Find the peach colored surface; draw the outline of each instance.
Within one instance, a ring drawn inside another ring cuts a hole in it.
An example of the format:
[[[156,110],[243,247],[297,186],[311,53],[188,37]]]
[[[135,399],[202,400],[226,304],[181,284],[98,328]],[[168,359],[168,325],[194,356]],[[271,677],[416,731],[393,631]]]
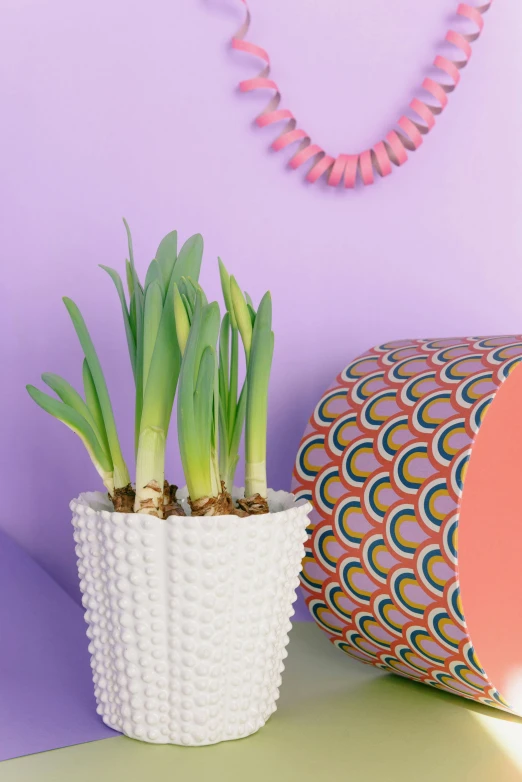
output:
[[[462,602],[469,633],[482,665],[490,678],[518,712],[522,712],[522,699],[519,690],[522,673],[522,624],[521,617],[522,581],[522,368],[519,364],[498,391],[476,438],[467,470],[459,520],[459,577]]]

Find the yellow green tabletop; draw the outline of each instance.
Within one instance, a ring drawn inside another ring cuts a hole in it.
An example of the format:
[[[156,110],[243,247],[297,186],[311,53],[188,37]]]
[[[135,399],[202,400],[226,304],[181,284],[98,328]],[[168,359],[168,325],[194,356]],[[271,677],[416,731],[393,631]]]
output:
[[[432,782],[522,782],[522,720],[362,665],[334,648],[313,623],[298,623],[293,627],[278,709],[263,729],[247,739],[201,748],[150,745],[122,737],[113,738],[7,761],[0,765],[0,782],[160,782],[172,780],[183,782],[281,782],[357,782]]]

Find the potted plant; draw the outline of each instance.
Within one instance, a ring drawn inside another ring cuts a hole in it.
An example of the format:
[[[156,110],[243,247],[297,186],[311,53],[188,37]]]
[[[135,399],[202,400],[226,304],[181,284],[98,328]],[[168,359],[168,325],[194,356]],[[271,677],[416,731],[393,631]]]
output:
[[[83,397],[62,378],[47,373],[42,376],[56,397],[28,385],[28,392],[40,406],[80,435],[107,492],[85,492],[71,502],[78,566],[98,709],[105,723],[131,737],[149,742],[200,745],[244,737],[258,730],[275,710],[301,564],[310,504],[296,501],[291,493],[266,489],[266,435],[268,385],[273,349],[270,294],[264,296],[257,310],[219,261],[226,311],[222,320],[217,302],[208,302],[198,282],[203,248],[201,236],[191,237],[178,252],[176,231],[168,234],[160,244],[142,285],[135,267],[130,233],[127,226],[129,258],[126,264],[127,296],[118,272],[104,266],[118,291],[135,385],[136,480],[133,486],[120,447],[109,395],[100,363],[80,310],[69,298],[64,300],[83,350]],[[165,479],[165,446],[177,390],[177,434],[187,489],[180,491]],[[245,490],[233,486],[243,428],[245,432]],[[239,341],[245,350],[245,380],[239,388]]]

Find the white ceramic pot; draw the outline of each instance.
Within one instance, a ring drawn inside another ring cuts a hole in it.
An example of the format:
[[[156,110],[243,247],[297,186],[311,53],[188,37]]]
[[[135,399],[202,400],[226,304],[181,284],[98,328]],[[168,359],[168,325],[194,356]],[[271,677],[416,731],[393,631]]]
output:
[[[133,738],[155,743],[202,745],[244,737],[259,730],[276,708],[293,610],[311,506],[284,492],[269,492],[270,514],[251,517],[171,517],[163,521],[147,515],[116,513],[103,493],[84,493],[71,503],[78,564],[98,710],[107,725]]]

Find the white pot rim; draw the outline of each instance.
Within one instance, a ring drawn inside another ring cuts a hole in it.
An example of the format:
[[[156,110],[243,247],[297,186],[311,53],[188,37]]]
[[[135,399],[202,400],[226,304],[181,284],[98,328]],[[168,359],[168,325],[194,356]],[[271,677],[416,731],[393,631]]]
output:
[[[293,493],[282,490],[276,490],[268,489],[268,495],[269,513],[242,517],[232,514],[226,514],[215,516],[199,516],[193,518],[194,522],[198,521],[207,523],[218,519],[244,523],[262,523],[264,519],[282,517],[286,522],[291,518],[309,514],[313,508],[310,502],[296,497]],[[102,517],[107,520],[113,517],[121,517],[129,514],[115,511],[107,494],[97,491],[89,491],[81,493],[71,501],[69,507],[73,512],[82,513],[100,513]],[[142,513],[134,513],[130,514],[138,518],[154,519],[154,522],[167,522],[172,523],[176,520],[182,520],[188,517],[192,518],[187,500],[189,494],[186,486],[177,491],[177,496],[187,516],[171,516],[166,519],[158,519]],[[234,501],[244,496],[244,487],[234,487],[232,494]]]

